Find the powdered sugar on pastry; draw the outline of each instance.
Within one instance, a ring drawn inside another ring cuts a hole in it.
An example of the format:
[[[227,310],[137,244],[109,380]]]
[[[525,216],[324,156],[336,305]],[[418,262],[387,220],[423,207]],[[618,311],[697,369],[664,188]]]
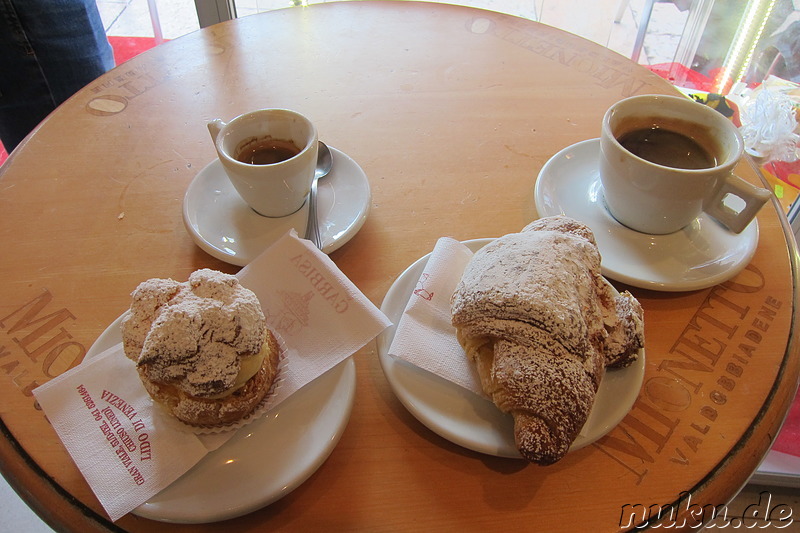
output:
[[[140,284],[134,292],[130,312],[123,322],[122,329],[126,355],[135,361],[146,378],[156,383],[167,383],[194,397],[207,398],[224,393],[232,387],[240,370],[241,358],[258,353],[267,338],[266,321],[255,294],[241,286],[236,277],[204,268],[193,273],[187,282],[181,283],[168,279],[151,279]]]
[[[600,258],[591,229],[568,217],[558,216],[538,220],[517,233],[504,236],[476,252],[466,269],[452,299],[452,321],[458,332],[458,339],[476,365],[484,391],[500,409],[514,415],[516,444],[524,457],[540,464],[550,464],[564,456],[588,417],[607,364],[622,366],[631,363],[643,342],[641,306],[628,293],[617,298],[600,273]]]

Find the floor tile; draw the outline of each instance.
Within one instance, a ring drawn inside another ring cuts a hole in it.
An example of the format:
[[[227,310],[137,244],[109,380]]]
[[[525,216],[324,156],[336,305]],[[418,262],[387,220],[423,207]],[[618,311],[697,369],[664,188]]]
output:
[[[9,532],[28,533],[51,533],[54,531],[36,515],[25,503],[8,484],[4,478],[0,475],[0,525],[0,530]]]

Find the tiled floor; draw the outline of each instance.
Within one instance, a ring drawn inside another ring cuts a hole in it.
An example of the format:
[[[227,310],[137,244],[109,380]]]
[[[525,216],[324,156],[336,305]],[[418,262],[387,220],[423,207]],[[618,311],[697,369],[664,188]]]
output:
[[[490,9],[535,20],[564,29],[608,47],[626,56],[631,55],[644,0],[515,0],[460,0],[465,5]],[[155,11],[151,11],[146,0],[97,0],[108,34],[112,36],[156,37],[173,39],[199,29],[193,0],[157,0]],[[688,14],[680,11],[671,3],[656,3],[648,29],[640,62],[649,65],[673,61]],[[0,479],[0,531],[31,533],[45,533],[53,531],[37,517],[14,492],[2,478]],[[773,504],[783,503],[790,506],[795,512],[794,518],[796,523],[780,530],[796,532],[800,531],[800,498],[798,489],[747,486],[729,507],[731,514],[743,514],[749,505],[758,504],[761,492],[765,490],[772,494]],[[237,0],[238,16],[245,16],[262,11],[291,6],[293,0]],[[621,3],[626,6],[618,23],[614,21]],[[764,521],[750,524],[769,528]],[[309,0],[313,3],[326,0]]]
[[[51,533],[54,531],[37,516],[25,503],[8,484],[2,476],[0,476],[0,531],[22,533]]]

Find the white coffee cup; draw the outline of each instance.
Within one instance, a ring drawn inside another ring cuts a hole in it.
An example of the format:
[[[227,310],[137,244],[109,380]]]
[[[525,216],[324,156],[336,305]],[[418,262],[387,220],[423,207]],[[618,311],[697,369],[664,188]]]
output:
[[[241,197],[255,212],[268,217],[282,217],[292,214],[302,207],[310,191],[317,161],[318,145],[317,130],[311,121],[297,112],[285,109],[263,109],[243,114],[226,123],[219,118],[209,122],[208,126],[220,161],[228,177]],[[257,159],[252,163],[253,153]]]
[[[650,234],[669,234],[684,228],[705,212],[735,234],[743,231],[770,197],[769,190],[756,187],[732,173],[743,154],[744,145],[741,135],[731,121],[714,109],[686,98],[660,95],[643,95],[624,99],[610,107],[603,117],[601,135],[600,174],[606,206],[615,219],[634,230]]]

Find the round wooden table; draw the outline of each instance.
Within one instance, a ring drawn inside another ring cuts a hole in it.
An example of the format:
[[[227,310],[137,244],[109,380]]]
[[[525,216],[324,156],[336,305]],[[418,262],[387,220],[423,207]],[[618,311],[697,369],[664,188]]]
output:
[[[112,525],[31,395],[31,389],[78,364],[100,333],[128,307],[130,290],[149,277],[184,278],[204,266],[234,273],[239,269],[203,253],[183,227],[181,208],[187,185],[216,156],[205,123],[263,107],[295,108],[315,121],[322,139],[352,157],[366,172],[372,192],[370,216],[358,234],[330,257],[377,306],[402,270],[432,249],[439,236],[469,239],[513,233],[538,216],[532,194],[537,174],[546,161],[564,147],[599,136],[601,115],[612,102],[637,93],[677,93],[671,85],[643,68],[601,46],[541,24],[496,13],[448,5],[389,1],[326,4],[276,11],[219,24],[161,45],[105,74],[55,111],[0,168],[0,366],[3,383],[0,459],[4,474],[42,518],[61,528],[79,531],[213,531],[221,525],[175,525],[128,515]],[[546,468],[472,452],[439,437],[415,419],[395,397],[379,365],[375,341],[355,354],[357,382],[355,407],[342,439],[322,467],[297,489],[266,508],[224,523],[231,531],[505,531],[510,530],[573,531],[589,524],[594,532],[627,529],[631,506],[672,505],[683,517],[691,505],[724,505],[745,484],[774,439],[797,387],[799,356],[794,332],[796,251],[785,217],[774,202],[759,213],[760,240],[752,263],[731,281],[689,293],[631,289],[645,308],[647,365],[642,391],[628,416],[603,439]],[[758,184],[756,169],[743,162],[739,173]]]

